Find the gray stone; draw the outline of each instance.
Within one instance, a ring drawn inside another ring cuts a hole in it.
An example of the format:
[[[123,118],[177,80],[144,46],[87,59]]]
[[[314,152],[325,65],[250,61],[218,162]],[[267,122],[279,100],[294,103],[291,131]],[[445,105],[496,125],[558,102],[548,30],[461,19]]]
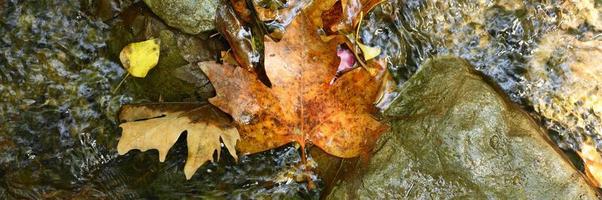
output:
[[[178,29],[186,33],[193,34],[197,34],[201,32],[214,29],[214,22],[218,0],[143,0],[150,9],[170,26]]]
[[[400,90],[400,95],[385,112],[385,116],[391,120],[391,131],[383,135],[375,148],[375,153],[367,166],[360,171],[363,175],[339,182],[326,199],[597,199],[597,194],[578,171],[552,146],[545,132],[523,111],[509,102],[502,94],[466,62],[456,58],[444,57],[428,61]]]

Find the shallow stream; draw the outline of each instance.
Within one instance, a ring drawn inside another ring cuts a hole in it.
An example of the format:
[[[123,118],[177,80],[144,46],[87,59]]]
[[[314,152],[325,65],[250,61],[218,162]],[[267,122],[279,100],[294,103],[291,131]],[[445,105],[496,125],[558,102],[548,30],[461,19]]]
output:
[[[187,154],[183,136],[171,151],[164,163],[158,162],[156,150],[143,153],[137,151],[118,157],[116,147],[120,134],[116,114],[123,104],[138,102],[175,101],[193,101],[211,96],[212,92],[206,85],[192,85],[179,81],[164,81],[161,75],[149,81],[127,79],[124,85],[113,92],[126,73],[120,65],[115,52],[128,42],[138,39],[141,32],[162,37],[162,44],[169,48],[156,73],[170,73],[173,68],[186,65],[189,61],[209,60],[225,47],[223,42],[212,41],[211,33],[204,33],[192,39],[201,44],[208,44],[198,54],[192,55],[172,47],[184,44],[195,44],[176,30],[153,24],[152,16],[142,2],[115,0],[0,0],[0,199],[72,199],[205,198],[256,199],[260,198],[299,199],[318,198],[324,185],[320,178],[315,178],[320,188],[308,191],[307,185],[292,180],[290,174],[299,170],[294,167],[300,160],[297,150],[289,146],[256,155],[242,157],[238,164],[225,155],[219,162],[206,165],[190,181],[186,181],[182,169]],[[456,55],[468,60],[477,68],[501,86],[511,100],[521,105],[550,130],[553,138],[567,153],[578,149],[581,142],[591,138],[601,148],[600,115],[595,109],[584,109],[567,120],[582,121],[584,125],[549,119],[534,107],[547,97],[542,94],[562,87],[562,77],[550,76],[554,84],[540,85],[528,78],[529,64],[538,45],[546,34],[560,31],[582,41],[602,41],[600,22],[594,22],[584,12],[570,8],[584,5],[573,5],[568,1],[520,1],[516,0],[472,1],[389,0],[379,6],[365,18],[361,34],[365,43],[382,48],[384,53],[380,57],[389,60],[389,68],[401,86],[427,58],[437,55]],[[592,5],[601,12],[602,2],[596,0]],[[182,92],[171,95],[174,88]],[[565,60],[558,60],[560,67]]]

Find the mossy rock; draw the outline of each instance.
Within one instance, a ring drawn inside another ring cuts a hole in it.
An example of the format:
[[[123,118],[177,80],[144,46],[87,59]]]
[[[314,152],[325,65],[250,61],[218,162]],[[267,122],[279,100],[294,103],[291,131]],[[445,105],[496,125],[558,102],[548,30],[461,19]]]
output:
[[[360,170],[363,176],[353,177],[340,182],[326,199],[597,199],[597,192],[587,184],[581,173],[574,168],[550,143],[544,130],[519,108],[514,105],[490,82],[463,60],[451,57],[443,57],[428,61],[400,90],[400,95],[385,112],[385,116],[391,120],[391,131],[383,135],[379,141],[374,154],[368,165]]]

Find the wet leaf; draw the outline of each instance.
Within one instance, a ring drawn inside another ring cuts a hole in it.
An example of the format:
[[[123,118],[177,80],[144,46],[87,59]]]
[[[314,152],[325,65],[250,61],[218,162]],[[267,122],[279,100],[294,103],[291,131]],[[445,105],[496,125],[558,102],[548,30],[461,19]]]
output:
[[[314,1],[307,10],[308,10],[313,23],[323,28],[323,29],[328,35],[340,33],[352,33],[361,19],[360,14],[363,13],[367,13],[383,0],[325,0],[323,1]]]
[[[252,13],[247,4],[247,1],[245,0],[230,0],[230,2],[238,17],[245,22],[248,23],[252,22],[253,16],[252,18]]]
[[[158,103],[156,104],[149,104],[129,105],[123,106],[119,116],[120,121],[125,122],[119,125],[123,129],[122,136],[117,147],[119,155],[122,155],[133,149],[137,149],[144,151],[151,149],[157,149],[159,152],[159,158],[162,163],[164,161],[169,150],[175,143],[180,135],[186,130],[187,136],[188,157],[184,169],[185,174],[187,179],[190,179],[197,169],[207,161],[213,161],[213,155],[216,151],[218,159],[221,149],[220,138],[231,155],[236,159],[235,145],[239,139],[238,131],[234,127],[230,126],[230,121],[227,115],[216,108],[208,104],[192,103]]]
[[[371,113],[375,110],[373,103],[377,97],[380,85],[379,75],[373,76],[362,68],[354,69],[338,79],[333,85],[328,84],[336,74],[339,61],[336,52],[338,43],[335,41],[323,42],[306,16],[302,12],[289,26],[286,34],[280,42],[265,41],[265,68],[268,76],[272,83],[272,88],[268,88],[259,82],[254,74],[234,65],[205,62],[200,64],[202,69],[208,77],[216,90],[217,96],[210,99],[211,103],[232,116],[242,137],[236,148],[243,153],[255,153],[278,147],[291,142],[298,142],[303,148],[307,142],[312,143],[333,155],[341,157],[354,157],[370,150],[374,141],[387,126],[374,119]],[[374,62],[368,63],[383,72],[383,67]]]
[[[252,44],[251,32],[243,26],[233,9],[228,5],[220,5],[217,10],[216,23],[217,29],[222,36],[227,40],[229,45],[232,50],[233,54],[232,54],[240,66],[250,70],[253,68],[253,62],[258,62],[259,56],[257,52],[253,49]]]
[[[371,47],[363,44],[359,42],[357,42],[357,44],[361,50],[363,56],[366,61],[370,60],[376,57],[381,54],[381,49],[376,47]]]
[[[145,77],[150,70],[157,65],[159,59],[160,49],[159,45],[160,41],[159,39],[151,39],[144,41],[130,44],[124,47],[120,53],[119,57],[121,62],[124,67],[132,76],[141,78]]]
[[[253,38],[251,32],[248,28],[244,27],[242,23],[235,12],[234,8],[230,7],[230,5],[222,5],[218,7],[216,22],[216,26],[221,35],[227,40],[229,45],[230,45],[231,51],[228,55],[232,55],[238,64],[240,66],[248,70],[251,70],[258,74],[258,78],[268,86],[272,86],[265,74],[265,72],[263,65],[258,64],[260,60],[259,52],[253,45]]]
[[[602,177],[602,157],[595,147],[587,143],[584,143],[581,148],[581,150],[577,152],[584,162],[585,171],[586,173],[586,177],[597,187],[601,187]]]
[[[298,14],[302,10],[312,1],[308,0],[288,0],[284,3],[279,0],[253,0],[253,6],[259,20],[265,22],[268,30],[270,32],[269,36],[273,39],[278,40],[282,38],[284,34],[286,29]]]
[[[397,84],[388,70],[385,70],[385,74],[382,79],[383,79],[381,87],[379,91],[378,99],[375,102],[375,107],[382,111],[386,110],[391,104],[398,95],[397,86]]]
[[[362,11],[362,13],[360,13],[360,15],[358,24],[356,28],[355,36],[354,36],[356,44],[357,44],[360,49],[361,49],[364,60],[366,60],[367,61],[376,57],[381,54],[381,50],[380,48],[368,46],[359,41],[360,36],[359,35],[359,31],[361,27],[361,20],[362,22],[364,16]]]

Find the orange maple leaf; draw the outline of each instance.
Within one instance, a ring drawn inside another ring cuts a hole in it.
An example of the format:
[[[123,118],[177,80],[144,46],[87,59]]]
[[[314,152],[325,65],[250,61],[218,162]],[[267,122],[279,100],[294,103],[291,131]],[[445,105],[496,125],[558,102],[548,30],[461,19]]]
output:
[[[217,96],[209,99],[211,103],[232,116],[241,136],[237,148],[240,153],[256,153],[281,146],[291,142],[298,142],[304,148],[306,142],[310,142],[332,155],[345,158],[358,156],[360,153],[369,151],[377,137],[388,127],[375,119],[371,114],[375,109],[373,103],[378,95],[381,74],[373,76],[366,69],[358,68],[347,73],[331,85],[329,83],[336,73],[339,60],[336,55],[337,41],[323,42],[306,16],[302,13],[291,23],[281,42],[273,42],[266,38],[265,47],[265,68],[272,85],[271,89],[260,82],[253,73],[243,68],[228,64],[220,64],[213,62],[202,62],[201,67],[217,91]],[[383,73],[384,69],[376,63],[369,64]]]

